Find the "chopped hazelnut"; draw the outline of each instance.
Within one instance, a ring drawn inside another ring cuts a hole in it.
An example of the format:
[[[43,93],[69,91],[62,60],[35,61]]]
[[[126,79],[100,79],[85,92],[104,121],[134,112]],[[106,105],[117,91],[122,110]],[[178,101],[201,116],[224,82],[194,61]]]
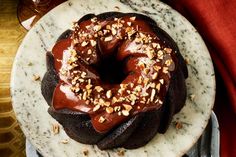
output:
[[[165,64],[168,66],[170,66],[172,62],[172,61],[173,60],[169,59],[165,61]]]
[[[33,74],[33,80],[35,81],[39,81],[40,80],[40,76],[36,74]]]
[[[170,48],[164,48],[165,51],[170,54],[172,51],[172,49]]]
[[[100,92],[104,90],[101,86],[95,86],[95,88],[94,89],[98,92]]]
[[[157,78],[158,74],[156,71],[152,76],[152,79],[155,80]]]
[[[160,90],[160,84],[159,82],[156,86],[156,88],[159,92]]]
[[[125,116],[129,116],[129,111],[125,110],[122,110],[122,114]]]
[[[110,106],[111,103],[108,101],[104,103],[104,106]]]
[[[114,7],[116,11],[119,11],[121,9],[117,6]]]
[[[115,113],[116,112],[121,110],[121,107],[119,106],[115,106],[114,109]]]
[[[59,126],[58,124],[53,124],[52,129],[54,135],[58,134],[59,132],[60,127]]]
[[[92,54],[92,50],[90,48],[87,52],[89,55]]]
[[[65,140],[61,140],[61,143],[66,144],[68,144],[69,140],[67,139],[63,139]]]
[[[153,88],[152,90],[150,99],[151,103],[154,99],[156,92],[155,88],[154,90]]]
[[[109,99],[110,99],[112,95],[112,91],[110,90],[109,89],[106,93],[106,97]]]
[[[94,31],[99,32],[97,31],[101,30],[102,26],[101,28],[101,25],[95,25],[93,28]]]
[[[110,114],[114,112],[112,111],[114,111],[112,107],[107,107],[106,110],[106,112]]]
[[[96,44],[97,44],[95,40],[90,40],[90,43],[93,48]]]
[[[89,42],[83,41],[81,45],[83,47],[84,47],[89,44],[87,43]]]
[[[157,71],[158,71],[162,68],[159,66],[155,65],[153,68]]]
[[[84,78],[86,78],[84,77],[88,74],[87,73],[83,71],[81,74],[81,77]]]
[[[112,30],[112,35],[116,35],[117,32],[115,28],[112,27],[111,32]]]
[[[100,104],[96,105],[93,109],[94,112],[100,109],[100,105],[98,105]]]
[[[107,36],[109,37],[105,37],[104,41],[107,42],[107,41],[111,41],[113,37],[111,36]]]
[[[130,17],[130,20],[134,21],[136,19],[135,15],[134,17]]]
[[[84,156],[88,156],[89,151],[86,149],[84,151],[83,149],[83,154]]]
[[[98,123],[104,123],[106,119],[102,116],[101,116],[98,121],[100,122]]]
[[[164,79],[160,79],[159,82],[162,84],[164,84]]]
[[[147,68],[144,69],[144,74],[148,75],[146,74],[148,74],[150,70]]]
[[[132,106],[127,104],[123,104],[123,105],[126,111],[127,109],[128,113],[131,109],[132,111]]]
[[[163,71],[162,69],[163,73],[168,73],[168,67],[163,67]]]

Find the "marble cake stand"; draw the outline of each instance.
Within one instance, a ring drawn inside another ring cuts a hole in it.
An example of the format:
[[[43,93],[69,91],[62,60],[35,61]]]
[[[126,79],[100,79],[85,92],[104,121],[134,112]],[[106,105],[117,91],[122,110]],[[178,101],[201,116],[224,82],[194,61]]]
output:
[[[60,5],[41,18],[38,22],[27,34],[18,50],[14,63],[12,71],[11,86],[11,90],[13,107],[20,125],[25,135],[35,147],[43,156],[51,157],[74,156],[82,156],[84,150],[87,149],[90,157],[111,156],[113,157],[118,156],[117,152],[121,149],[125,152],[124,156],[130,157],[134,157],[138,155],[143,157],[162,156],[180,156],[187,152],[197,140],[204,130],[210,117],[215,97],[215,77],[211,59],[207,49],[201,38],[195,29],[187,20],[174,10],[168,6],[156,0],[123,0],[119,1],[113,0],[71,0]],[[158,24],[162,28],[175,40],[179,47],[180,51],[188,62],[189,77],[187,83],[188,98],[184,107],[179,113],[175,115],[169,128],[165,134],[157,134],[146,146],[132,150],[126,150],[121,148],[107,151],[101,151],[95,146],[81,144],[69,138],[65,133],[60,125],[60,134],[54,135],[51,128],[53,124],[57,123],[47,112],[48,106],[41,94],[40,87],[40,79],[35,79],[37,75],[42,78],[46,70],[46,66],[45,55],[46,51],[50,51],[56,40],[61,33],[72,26],[72,22],[77,20],[84,15],[92,12],[96,14],[107,11],[136,12],[145,14],[154,19]],[[176,129],[175,123],[179,121],[182,125],[182,129]]]

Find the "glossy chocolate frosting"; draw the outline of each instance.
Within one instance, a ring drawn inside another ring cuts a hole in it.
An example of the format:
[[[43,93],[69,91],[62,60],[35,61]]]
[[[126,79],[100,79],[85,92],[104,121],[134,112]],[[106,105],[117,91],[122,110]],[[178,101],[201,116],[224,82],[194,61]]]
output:
[[[166,124],[170,122],[172,115],[180,110],[184,104],[186,96],[186,90],[184,80],[187,76],[187,69],[182,57],[179,53],[176,45],[172,39],[163,31],[158,27],[154,21],[144,15],[129,13],[124,14],[120,13],[109,12],[95,16],[92,14],[86,15],[77,22],[74,23],[73,30],[68,31],[55,45],[52,50],[51,61],[51,68],[54,73],[53,77],[57,82],[54,86],[50,99],[45,98],[52,108],[49,113],[59,119],[55,113],[62,110],[69,110],[73,112],[77,112],[86,117],[85,121],[90,121],[95,132],[103,136],[120,128],[127,132],[121,134],[126,135],[123,141],[120,138],[118,143],[123,143],[128,148],[138,147],[141,144],[133,145],[127,144],[128,137],[137,136],[134,132],[136,128],[141,127],[140,130],[145,129],[140,123],[150,118],[149,122],[153,122],[158,121],[157,125],[143,143],[149,141],[156,133],[159,127],[159,132],[165,132],[167,126]],[[100,148],[105,149],[115,147],[117,137],[110,133],[109,138],[103,139],[100,143]],[[176,98],[176,93],[169,93],[175,92],[179,89],[171,89],[179,83],[182,90],[180,93],[180,98]],[[162,118],[170,114],[170,117],[165,118],[166,123],[160,127]],[[133,129],[122,127],[120,126],[129,122]],[[176,100],[176,102],[166,102],[167,97]],[[168,110],[168,105],[176,105],[173,110]],[[42,86],[48,87],[44,82]],[[48,70],[48,74],[52,70]],[[71,131],[67,130],[72,135]]]

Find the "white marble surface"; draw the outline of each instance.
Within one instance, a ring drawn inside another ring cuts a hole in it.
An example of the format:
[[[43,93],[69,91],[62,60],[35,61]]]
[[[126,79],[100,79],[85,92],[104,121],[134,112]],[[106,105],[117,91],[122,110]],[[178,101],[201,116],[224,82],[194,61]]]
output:
[[[176,41],[182,54],[189,62],[188,68],[189,74],[187,81],[188,98],[185,106],[179,113],[174,116],[173,122],[165,134],[157,134],[154,139],[145,146],[138,149],[130,150],[125,150],[124,156],[130,157],[134,157],[138,155],[143,157],[164,156],[164,157],[179,156],[183,155],[195,142],[199,137],[207,124],[213,105],[215,97],[215,78],[212,63],[206,47],[201,38],[197,32],[186,19],[166,5],[155,0],[145,0],[141,1],[135,0],[121,0],[121,2],[113,0],[71,0],[57,7],[46,15],[29,31],[18,50],[13,67],[11,82],[11,90],[13,106],[18,120],[23,131],[30,141],[44,157],[83,156],[83,151],[88,149],[90,157],[109,156],[118,156],[117,150],[101,151],[95,146],[81,144],[69,138],[61,128],[59,134],[55,135],[51,132],[52,124],[58,123],[47,113],[48,106],[41,94],[40,85],[40,81],[33,80],[33,74],[38,75],[42,78],[46,70],[45,52],[50,50],[58,37],[62,32],[71,27],[73,21],[77,20],[84,15],[89,13],[93,13],[97,14],[103,12],[116,10],[117,5],[121,12],[140,12],[146,14],[156,20],[159,26],[169,33],[172,38]],[[176,130],[174,123],[176,121],[183,123],[183,128]],[[70,141],[66,144],[60,142],[65,139]]]

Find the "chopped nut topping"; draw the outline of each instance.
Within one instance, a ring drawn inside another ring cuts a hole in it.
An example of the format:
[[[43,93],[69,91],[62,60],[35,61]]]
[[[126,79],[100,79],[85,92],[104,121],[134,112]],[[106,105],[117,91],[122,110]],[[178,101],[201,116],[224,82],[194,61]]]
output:
[[[58,134],[59,132],[60,127],[59,126],[58,124],[53,124],[52,129],[54,135]]]
[[[132,106],[127,104],[123,104],[123,105],[126,111],[127,109],[128,113],[131,109],[132,111]]]
[[[92,50],[90,49],[87,51],[88,55],[92,54]]]
[[[119,11],[121,9],[117,6],[114,7],[116,11]]]
[[[89,151],[86,149],[84,151],[83,149],[83,154],[84,156],[88,156]]]
[[[92,45],[93,47],[97,44],[95,40],[90,40],[91,47]]]
[[[111,31],[109,30],[103,29],[103,34],[105,35],[109,32]]]
[[[130,20],[135,21],[136,17],[134,16],[135,17],[130,17]]]
[[[153,82],[154,83],[150,83],[150,87],[153,88],[155,88],[156,84]]]
[[[121,110],[121,107],[119,106],[115,106],[114,109],[115,113],[116,112]]]
[[[125,116],[129,116],[129,111],[125,110],[122,110],[122,114]]]
[[[88,90],[91,89],[92,85],[90,84],[88,84],[84,87]]]
[[[103,106],[104,106],[105,102],[104,99],[100,98],[99,100],[99,104]]]
[[[108,101],[104,103],[104,106],[110,106],[111,103]]]
[[[156,90],[154,89],[152,89],[150,100],[152,102],[153,102],[156,92]]]
[[[144,69],[144,74],[148,75],[146,74],[148,74],[150,70],[147,68]]]
[[[152,43],[153,48],[160,48],[160,44],[156,43]]]
[[[149,59],[153,59],[154,57],[154,53],[153,55],[152,51],[147,51],[147,55]]]
[[[86,100],[87,96],[87,92],[84,92],[83,95],[82,99],[85,100]]]
[[[95,25],[93,28],[94,31],[99,32],[97,31],[101,30],[102,26],[101,28],[101,25]]]
[[[83,47],[84,47],[89,44],[87,43],[89,42],[83,41],[81,45]]]
[[[127,25],[130,26],[131,26],[132,23],[131,22],[127,22]]]
[[[157,78],[158,74],[156,71],[152,76],[152,79],[155,80]]]
[[[110,99],[112,95],[112,91],[110,90],[109,89],[106,93],[106,97],[109,99]]]
[[[33,80],[35,81],[39,81],[40,80],[40,76],[36,74],[33,74]]]
[[[159,82],[162,84],[164,84],[164,79],[160,79]]]
[[[86,77],[87,73],[83,71],[81,74],[81,77],[84,78]]]
[[[111,28],[111,26],[110,25],[106,25],[106,29],[110,30]]]
[[[61,143],[66,144],[68,144],[69,140],[67,139],[63,139],[65,140],[61,140]]]
[[[161,50],[160,49],[157,53],[158,60],[159,59],[163,59],[163,51]]]
[[[96,86],[94,89],[98,92],[100,92],[104,90],[101,86]]]
[[[157,71],[158,71],[162,68],[159,66],[154,66],[153,68]]]
[[[165,51],[170,54],[172,51],[172,49],[170,48],[164,48]]]
[[[156,86],[156,88],[159,92],[160,90],[160,84],[159,82]]]
[[[168,73],[168,67],[163,67],[163,71],[162,69],[163,73]]]
[[[105,37],[104,41],[107,42],[107,41],[111,41],[113,37],[111,36],[107,36],[109,37]]]
[[[96,105],[93,109],[94,112],[100,109],[101,106],[99,105],[100,104]]]
[[[134,90],[138,92],[142,91],[141,90],[141,86],[136,86]]]
[[[160,104],[164,104],[163,103],[160,99],[159,102]]]
[[[112,104],[116,103],[117,102],[117,98],[116,97],[112,97]]]
[[[170,66],[172,62],[172,61],[173,60],[169,59],[165,61],[165,64],[168,66]]]
[[[115,28],[112,27],[111,32],[112,30],[112,35],[116,35],[117,32]]]
[[[84,79],[77,79],[81,82],[84,82]]]
[[[112,107],[107,107],[106,110],[106,112],[110,114],[114,112],[112,111],[114,111]]]
[[[119,151],[118,149],[117,155],[120,156],[124,156],[125,152],[124,150],[120,149]]]
[[[145,85],[148,84],[149,80],[149,78],[144,78],[144,81],[143,81]]]
[[[97,21],[97,17],[95,17],[91,19],[91,22],[96,22]]]
[[[140,75],[137,83],[140,84],[142,83],[142,77]]]
[[[101,116],[98,121],[100,122],[98,123],[104,123],[106,119],[102,116]]]

